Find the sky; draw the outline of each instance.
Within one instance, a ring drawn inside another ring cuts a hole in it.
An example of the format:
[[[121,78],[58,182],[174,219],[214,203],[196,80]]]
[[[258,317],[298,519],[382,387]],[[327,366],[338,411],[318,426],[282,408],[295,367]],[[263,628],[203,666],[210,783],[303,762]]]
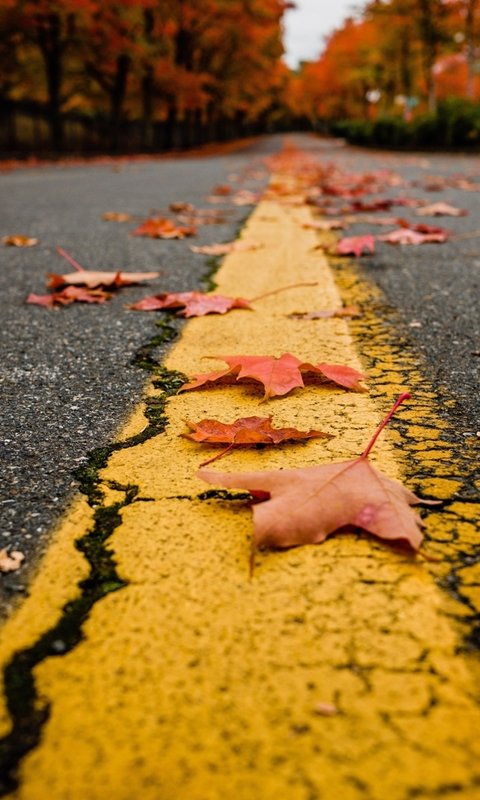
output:
[[[352,0],[294,0],[297,9],[286,12],[284,19],[284,26],[285,30],[284,45],[286,50],[285,59],[290,67],[296,68],[300,60],[315,60],[323,49],[324,37],[340,26],[347,17],[352,15],[354,8],[359,5]]]

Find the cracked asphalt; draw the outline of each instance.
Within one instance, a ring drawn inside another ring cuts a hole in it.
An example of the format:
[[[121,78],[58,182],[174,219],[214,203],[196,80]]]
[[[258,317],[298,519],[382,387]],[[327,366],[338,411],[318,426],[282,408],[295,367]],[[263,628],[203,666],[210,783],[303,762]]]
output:
[[[190,320],[147,390],[147,400],[158,405],[164,420],[146,436],[143,404],[124,422],[146,379],[129,365],[133,354],[155,334],[155,316],[124,312],[123,302],[152,292],[149,286],[122,293],[111,306],[92,310],[80,306],[54,313],[24,306],[22,322],[38,318],[36,333],[24,338],[32,354],[18,377],[17,396],[50,414],[61,395],[78,438],[69,461],[82,464],[93,427],[81,404],[106,411],[94,444],[108,441],[123,421],[119,442],[97,473],[89,495],[77,498],[48,549],[28,599],[6,623],[0,649],[4,688],[0,698],[0,753],[3,782],[0,791],[25,800],[38,800],[46,790],[57,800],[81,798],[216,800],[220,797],[251,798],[398,800],[477,797],[480,785],[478,727],[478,665],[470,645],[478,645],[479,572],[476,469],[475,382],[475,272],[456,248],[475,242],[475,236],[447,244],[401,249],[379,244],[376,256],[342,260],[325,256],[314,243],[326,240],[307,228],[314,210],[294,203],[296,180],[288,202],[267,197],[253,213],[243,234],[262,243],[258,250],[229,255],[218,274],[220,291],[231,296],[260,296],[279,281],[296,289],[260,300],[259,310]],[[417,557],[363,535],[332,536],[322,546],[256,553],[254,575],[249,572],[252,521],[250,508],[223,492],[208,493],[196,472],[201,457],[197,445],[182,437],[186,420],[209,415],[222,418],[258,411],[259,392],[247,385],[175,394],[174,377],[178,370],[194,375],[206,354],[283,349],[365,369],[369,393],[346,392],[334,386],[309,387],[271,402],[271,411],[281,424],[326,428],[334,438],[276,449],[234,450],[225,470],[299,467],[353,457],[361,451],[386,408],[407,384],[415,397],[399,413],[375,447],[371,462],[425,497],[445,501],[423,511],[427,546]],[[87,211],[118,248],[115,267],[164,270],[170,256],[172,289],[191,289],[205,269],[182,243],[129,239],[128,228],[100,222],[104,210],[138,211],[139,196],[122,208],[112,195]],[[347,169],[402,169],[417,182],[440,169],[477,178],[475,157],[465,163],[457,157],[396,156],[363,152],[311,137],[292,137],[300,146]],[[239,170],[280,147],[282,137],[270,137],[244,151],[226,156],[206,191]],[[126,189],[136,171],[153,170],[166,183],[188,163],[191,181],[202,159],[122,166]],[[357,303],[363,311],[359,319],[298,320],[295,311]],[[477,193],[462,191],[456,205],[470,204],[471,216],[449,221],[448,227],[472,232]],[[232,238],[245,209],[231,217],[222,238],[216,225],[202,230],[202,241]],[[41,384],[34,366],[41,335],[53,349],[56,358],[41,362],[48,380]],[[22,291],[28,292],[37,248],[13,253],[23,265]],[[56,241],[88,267],[94,264],[79,253],[89,240]],[[80,379],[70,395],[57,380],[58,360],[67,386],[76,362]],[[50,467],[62,458],[59,426],[50,446]],[[65,466],[66,491],[58,492],[52,516],[71,491],[72,475]],[[439,280],[448,302],[432,302]],[[34,522],[47,518],[37,495]],[[110,356],[115,338],[125,330],[124,344]],[[197,269],[184,283],[186,261]],[[417,195],[426,190],[417,185],[401,192]],[[448,266],[455,260],[455,278],[447,282]],[[16,576],[5,581],[14,594]],[[114,388],[118,406],[107,403]],[[176,193],[172,200],[196,200]],[[43,257],[56,258],[50,245]],[[46,265],[34,272],[40,282]]]
[[[260,189],[266,181],[248,169],[261,170],[263,157],[279,149],[284,137],[274,136],[262,139],[237,152],[221,155],[84,165],[22,168],[0,175],[3,203],[0,235],[23,233],[40,238],[40,246],[25,249],[2,247],[0,315],[2,330],[0,377],[2,385],[1,444],[6,479],[2,482],[0,508],[0,545],[26,553],[27,570],[0,578],[2,604],[7,610],[11,599],[25,591],[25,576],[34,554],[45,550],[49,531],[77,486],[73,470],[86,462],[89,451],[111,440],[139,396],[147,375],[131,363],[134,353],[156,333],[154,315],[127,313],[123,305],[154,291],[184,291],[199,287],[208,267],[208,258],[190,253],[189,241],[160,241],[128,236],[131,225],[103,221],[100,215],[109,210],[130,212],[142,216],[182,199],[201,207],[224,208],[205,202],[214,185],[228,182],[232,173],[247,178],[234,186]],[[480,429],[478,380],[480,364],[480,317],[479,308],[480,236],[437,245],[401,248],[379,243],[375,257],[362,257],[359,269],[379,286],[388,305],[396,312],[399,333],[419,355],[425,375],[453,401],[444,409],[458,429],[458,447],[473,440]],[[435,201],[440,199],[469,210],[468,217],[431,219],[461,235],[479,231],[480,193],[448,188],[441,192],[426,191],[421,185],[428,176],[464,175],[480,184],[480,159],[479,155],[411,154],[371,152],[300,134],[290,138],[324,162],[337,162],[343,170],[367,171],[389,169],[420,185],[395,191]],[[62,272],[67,266],[54,251],[60,245],[88,268],[161,271],[162,275],[151,286],[126,288],[104,306],[75,305],[52,313],[23,303],[29,291],[42,292],[46,272]],[[202,227],[194,242],[230,241],[251,209],[229,206],[225,224]],[[386,230],[360,224],[351,227],[347,235]],[[400,209],[402,217],[413,216],[411,209]]]

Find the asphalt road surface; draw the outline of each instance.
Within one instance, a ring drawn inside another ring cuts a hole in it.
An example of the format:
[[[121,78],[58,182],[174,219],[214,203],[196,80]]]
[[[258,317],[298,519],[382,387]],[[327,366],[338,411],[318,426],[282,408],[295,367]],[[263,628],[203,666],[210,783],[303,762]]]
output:
[[[3,470],[0,504],[0,546],[25,553],[27,569],[0,577],[0,600],[7,611],[14,598],[26,591],[26,576],[36,557],[48,544],[49,532],[77,485],[74,474],[94,448],[109,442],[139,397],[147,374],[132,363],[136,352],[155,336],[157,315],[126,312],[124,305],[154,292],[199,289],[209,268],[208,257],[190,252],[191,240],[156,240],[128,236],[134,225],[102,221],[105,211],[129,212],[142,218],[178,200],[227,211],[224,223],[202,226],[194,244],[232,240],[251,208],[207,203],[214,186],[231,182],[234,187],[260,191],[268,179],[262,160],[282,147],[283,137],[271,135],[232,153],[64,166],[56,165],[16,169],[0,175],[3,204],[0,235],[23,234],[39,238],[40,245],[30,248],[2,247],[0,304],[2,343],[0,369],[3,403],[0,421]],[[288,137],[323,162],[336,162],[342,169],[360,171],[391,170],[417,185],[407,188],[393,188],[389,194],[406,194],[434,202],[443,201],[468,210],[468,216],[425,221],[447,227],[456,235],[448,243],[406,247],[379,244],[375,256],[362,256],[360,269],[383,290],[386,305],[394,311],[401,336],[409,342],[427,379],[451,401],[443,409],[455,426],[458,448],[478,437],[480,430],[478,386],[480,355],[479,273],[480,269],[480,192],[466,190],[457,179],[434,191],[431,176],[468,178],[480,187],[480,155],[393,154],[366,151],[306,135]],[[125,289],[103,306],[78,304],[53,312],[24,303],[29,292],[43,293],[45,273],[71,271],[54,249],[60,245],[85,267],[107,270],[162,271],[152,285]],[[347,235],[385,232],[366,223],[350,227]],[[415,209],[403,208],[393,213],[412,219]]]

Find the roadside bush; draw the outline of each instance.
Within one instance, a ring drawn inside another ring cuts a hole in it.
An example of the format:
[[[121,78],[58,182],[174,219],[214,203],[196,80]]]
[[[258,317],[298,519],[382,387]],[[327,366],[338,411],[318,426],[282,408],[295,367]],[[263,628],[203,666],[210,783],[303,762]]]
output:
[[[435,114],[422,114],[409,123],[398,117],[383,116],[374,121],[362,120],[343,120],[331,124],[331,134],[345,138],[352,144],[384,148],[403,149],[439,149],[480,148],[480,104],[458,98],[452,98],[441,102]]]

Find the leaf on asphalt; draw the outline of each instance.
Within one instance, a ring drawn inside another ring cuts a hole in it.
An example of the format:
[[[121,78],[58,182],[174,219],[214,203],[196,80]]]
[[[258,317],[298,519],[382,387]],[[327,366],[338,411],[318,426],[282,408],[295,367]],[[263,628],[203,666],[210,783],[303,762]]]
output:
[[[186,317],[202,316],[210,313],[223,314],[235,308],[251,309],[249,302],[242,298],[232,298],[219,295],[210,295],[193,291],[180,293],[162,293],[144,298],[129,306],[128,309],[139,311],[154,311],[166,309],[181,309],[180,315]]]
[[[90,288],[95,288],[101,286],[116,288],[123,286],[135,285],[146,280],[151,280],[159,276],[159,272],[107,272],[82,269],[73,273],[63,274],[57,274],[49,273],[48,276],[47,286],[54,289],[61,286],[69,285],[86,286]]]
[[[86,286],[90,288],[94,288],[101,286],[116,288],[123,286],[132,285],[139,283],[145,280],[150,280],[159,276],[160,272],[124,272],[120,271],[112,272],[87,270],[80,266],[63,248],[57,247],[57,252],[63,257],[75,268],[75,272],[66,274],[48,274],[47,288],[55,289],[62,286],[69,285]]]
[[[30,293],[25,302],[31,304],[39,305],[47,308],[51,308],[69,305],[75,302],[80,302],[94,304],[100,304],[104,303],[112,297],[111,293],[106,292],[101,289],[90,289],[83,287],[70,285],[59,291],[43,295],[38,295],[34,293]]]
[[[277,445],[286,441],[296,441],[314,438],[334,438],[331,434],[316,430],[300,431],[295,428],[272,428],[272,417],[261,417],[254,416],[237,419],[232,423],[223,423],[217,420],[205,419],[197,423],[186,421],[192,432],[182,434],[187,438],[193,441],[213,445],[227,445],[227,449],[202,464],[202,466],[215,460],[226,454],[232,448],[238,446],[253,446],[259,444]]]
[[[467,210],[458,208],[443,202],[440,202],[424,206],[416,211],[416,215],[427,216],[455,216],[453,217],[465,216],[469,213]]]
[[[243,207],[244,206],[253,205],[258,202],[259,198],[259,194],[246,189],[242,189],[235,193],[235,194],[232,198],[232,203],[237,206]]]
[[[360,309],[356,306],[347,306],[335,309],[328,309],[316,311],[302,312],[293,312],[287,316],[294,318],[309,320],[332,318],[351,317],[357,317],[361,316]]]
[[[180,226],[171,220],[161,217],[155,217],[146,220],[129,234],[133,236],[142,236],[151,238],[170,239],[182,239],[196,234],[197,230],[195,226]]]
[[[326,220],[320,219],[322,220],[315,220],[303,223],[302,227],[305,229],[311,229],[325,231],[337,230],[345,228],[346,224],[343,220],[339,219],[332,219]]]
[[[448,236],[447,232],[435,233],[421,233],[409,228],[402,227],[387,234],[381,235],[377,237],[379,241],[385,242],[390,244],[409,245],[417,245],[429,243],[443,243],[448,240]]]
[[[352,460],[307,468],[237,473],[214,472],[200,469],[198,476],[209,484],[247,490],[259,501],[253,508],[254,530],[254,546],[260,547],[286,548],[300,545],[321,543],[334,532],[347,529],[360,529],[384,540],[406,542],[416,551],[424,538],[421,531],[422,521],[410,506],[424,502],[400,483],[383,474],[368,461],[368,455],[377,437],[400,403],[410,395],[406,394],[400,397],[377,431],[361,456]]]
[[[227,196],[231,194],[233,190],[228,184],[221,184],[216,186],[211,190],[211,194],[215,196]]]
[[[281,357],[269,356],[211,356],[227,363],[229,367],[218,371],[196,375],[191,382],[182,386],[181,391],[186,391],[196,389],[206,384],[225,383],[234,383],[243,379],[257,381],[263,385],[265,390],[263,401],[272,397],[285,395],[293,389],[305,386],[303,376],[315,376],[323,381],[329,381],[345,388],[361,392],[367,390],[358,382],[365,378],[361,373],[347,366],[335,364],[319,363],[314,365],[307,362],[303,362],[291,354],[285,353]]]
[[[195,209],[194,205],[188,202],[182,201],[178,201],[170,203],[169,207],[170,211],[176,214],[185,213],[194,213]]]
[[[250,242],[242,240],[237,240],[227,243],[215,243],[211,245],[197,246],[190,246],[191,252],[214,256],[223,255],[233,252],[244,252],[254,250],[262,246],[256,242]]]
[[[340,255],[354,255],[358,257],[363,255],[364,252],[373,254],[375,251],[375,237],[370,234],[366,235],[342,238],[337,244],[336,247],[335,254]]]
[[[0,549],[0,573],[9,573],[18,570],[25,558],[24,554],[20,551],[15,550],[8,553],[7,549]]]
[[[118,222],[122,223],[126,222],[130,222],[132,220],[132,216],[130,213],[109,211],[110,212],[106,212],[102,215],[102,219],[105,221]]]
[[[1,241],[4,245],[8,246],[21,247],[29,247],[37,245],[39,243],[39,239],[33,237],[29,237],[25,235],[17,234],[2,237]]]

